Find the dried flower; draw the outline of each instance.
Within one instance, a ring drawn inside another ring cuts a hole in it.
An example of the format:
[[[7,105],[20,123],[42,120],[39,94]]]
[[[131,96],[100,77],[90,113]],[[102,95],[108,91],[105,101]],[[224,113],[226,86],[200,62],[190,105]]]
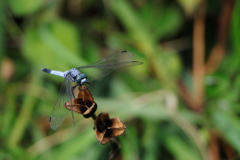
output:
[[[126,127],[118,118],[114,118],[110,119],[108,113],[100,113],[96,119],[95,118],[94,124],[94,128],[95,134],[97,139],[100,144],[106,144],[111,138],[116,137],[122,135],[125,131]]]
[[[73,99],[72,100],[65,103],[65,107],[69,110],[71,110],[77,113],[82,114],[86,118],[88,118],[94,115],[97,108],[97,104],[95,103],[93,98],[91,94],[88,89],[84,86],[81,86],[79,90],[78,97]]]

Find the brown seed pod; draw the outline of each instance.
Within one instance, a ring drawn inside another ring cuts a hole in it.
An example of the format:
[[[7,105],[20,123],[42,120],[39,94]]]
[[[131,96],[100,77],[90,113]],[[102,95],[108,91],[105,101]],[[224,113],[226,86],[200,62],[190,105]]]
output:
[[[65,105],[66,109],[71,110],[77,113],[81,114],[86,118],[92,117],[97,109],[97,105],[94,101],[94,99],[90,92],[85,86],[81,86],[79,89],[78,97],[73,99],[72,100],[65,103]]]
[[[111,138],[116,137],[121,135],[125,132],[126,126],[117,118],[109,118],[109,114],[107,113],[100,113],[96,119],[95,118],[94,124],[94,128],[95,134],[97,139],[100,144],[106,144],[109,140],[110,142]]]

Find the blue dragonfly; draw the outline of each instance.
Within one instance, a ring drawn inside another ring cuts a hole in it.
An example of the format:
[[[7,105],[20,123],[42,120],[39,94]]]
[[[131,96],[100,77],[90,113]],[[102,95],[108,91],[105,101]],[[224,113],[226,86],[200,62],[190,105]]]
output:
[[[96,62],[86,66],[83,66],[71,69],[64,72],[43,68],[42,71],[43,71],[50,74],[59,76],[64,77],[64,81],[60,90],[59,96],[52,111],[49,121],[51,128],[55,130],[59,127],[69,112],[70,111],[66,109],[64,105],[67,101],[71,101],[74,97],[73,91],[77,86],[81,86],[87,83],[88,85],[92,81],[100,79],[105,76],[106,76],[113,71],[117,69],[126,67],[130,67],[143,64],[142,62],[136,61],[131,61],[133,55],[134,54],[128,51],[122,51],[115,54],[113,54]],[[71,109],[73,122],[74,122],[74,115],[72,110]],[[76,84],[72,86],[72,82]],[[94,74],[89,74],[92,73]]]

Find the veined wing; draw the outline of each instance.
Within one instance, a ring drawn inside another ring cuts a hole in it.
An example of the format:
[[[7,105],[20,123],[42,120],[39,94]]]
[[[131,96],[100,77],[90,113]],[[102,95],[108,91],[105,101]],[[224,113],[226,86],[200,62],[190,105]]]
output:
[[[122,51],[115,54],[109,56],[87,66],[84,66],[76,68],[77,69],[82,73],[85,73],[88,77],[88,81],[99,79],[107,75],[113,71],[120,68],[129,67],[143,64],[142,62],[136,61],[129,61],[132,59],[133,55],[134,54],[128,51]]]
[[[65,108],[64,103],[65,105],[65,102],[69,101],[74,98],[73,97],[71,89],[71,81],[66,77],[63,83],[60,91],[59,96],[52,111],[51,116],[49,120],[49,121],[51,128],[55,130],[56,129],[59,127],[69,112],[69,110]],[[74,118],[73,115],[73,111],[72,114],[72,118]]]

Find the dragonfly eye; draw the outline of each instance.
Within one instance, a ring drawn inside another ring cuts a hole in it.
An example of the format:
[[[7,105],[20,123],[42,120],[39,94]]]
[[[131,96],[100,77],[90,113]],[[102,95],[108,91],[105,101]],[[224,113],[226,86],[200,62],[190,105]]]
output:
[[[87,79],[87,75],[85,74],[81,74],[77,76],[75,82],[78,83],[84,84],[85,83]]]

